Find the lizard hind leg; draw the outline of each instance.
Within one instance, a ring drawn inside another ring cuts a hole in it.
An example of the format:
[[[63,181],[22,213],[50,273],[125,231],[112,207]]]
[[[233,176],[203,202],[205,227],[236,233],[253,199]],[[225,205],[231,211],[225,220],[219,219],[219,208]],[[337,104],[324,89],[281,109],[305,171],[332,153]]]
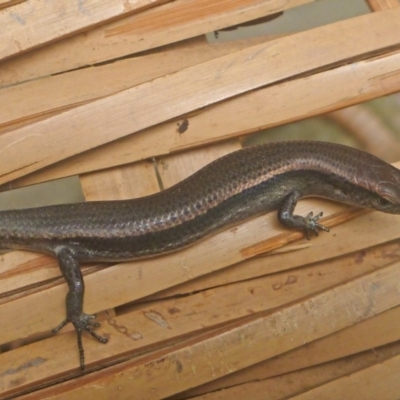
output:
[[[67,246],[57,246],[55,253],[59,263],[60,269],[68,285],[69,289],[66,298],[66,312],[67,316],[65,320],[60,323],[52,332],[56,333],[62,329],[68,322],[72,323],[76,331],[80,362],[80,368],[84,371],[85,363],[84,351],[82,341],[82,334],[85,330],[96,339],[102,343],[107,343],[108,339],[98,334],[93,330],[101,325],[94,321],[96,315],[87,314],[83,312],[84,291],[85,289],[84,282],[79,263],[75,254],[74,249]]]

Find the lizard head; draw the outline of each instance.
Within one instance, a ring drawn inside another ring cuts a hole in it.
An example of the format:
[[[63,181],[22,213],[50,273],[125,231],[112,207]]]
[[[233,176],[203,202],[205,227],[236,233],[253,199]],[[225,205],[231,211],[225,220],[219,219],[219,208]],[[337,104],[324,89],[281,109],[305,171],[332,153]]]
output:
[[[376,178],[375,183],[372,188],[377,195],[374,201],[374,208],[387,213],[400,214],[400,170],[388,164],[384,169],[375,170]]]

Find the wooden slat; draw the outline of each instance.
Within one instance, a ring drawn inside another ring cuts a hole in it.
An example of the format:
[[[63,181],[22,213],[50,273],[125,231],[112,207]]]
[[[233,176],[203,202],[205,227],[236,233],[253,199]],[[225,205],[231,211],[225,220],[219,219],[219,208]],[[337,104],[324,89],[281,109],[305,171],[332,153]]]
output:
[[[122,60],[109,64],[81,69],[54,76],[50,76],[9,87],[0,90],[0,128],[13,128],[19,124],[27,124],[33,121],[82,104],[132,87],[154,79],[180,70],[245,48],[249,46],[267,41],[266,37],[224,43],[217,45],[209,45],[204,37],[200,37],[169,47],[161,52]],[[179,64],[175,61],[179,59]],[[102,85],[97,84],[102,81]]]
[[[193,147],[257,130],[317,115],[400,90],[400,75],[398,67],[400,63],[400,53],[394,53],[389,55],[358,63],[356,68],[351,64],[306,77],[292,80],[255,91],[212,106],[197,113],[187,116],[189,124],[187,132],[180,134],[177,125],[182,119],[161,124],[102,147],[95,149],[23,178],[14,183],[16,187],[123,164],[151,157],[174,153]]]
[[[193,397],[189,391],[187,394],[172,396],[171,400],[189,399],[202,400],[221,400],[221,393],[224,398],[239,399],[248,397],[250,392],[252,400],[281,400],[291,398],[296,395],[341,377],[345,376],[389,359],[400,353],[400,344],[396,343],[375,349],[327,363],[291,372],[281,375],[268,378],[254,378],[245,383],[228,386],[221,392],[220,390],[212,391]],[[346,391],[342,391],[338,394],[338,398],[344,398]],[[323,393],[321,397],[315,397],[320,399],[325,398]],[[358,399],[358,392],[353,399]]]
[[[364,57],[372,52],[381,52],[400,44],[400,38],[391,33],[400,27],[400,9],[395,9],[339,22],[283,38],[279,40],[256,46],[183,70],[172,75],[160,78],[153,81],[60,114],[51,118],[0,135],[0,154],[3,162],[0,166],[0,183],[4,183],[86,150],[125,136],[131,133],[163,121],[250,90],[304,73],[330,67],[335,64],[359,57]],[[339,40],[334,33],[338,30],[342,32]],[[269,65],[268,74],[265,74],[265,64]],[[290,53],[283,50],[288,48],[294,49]],[[353,38],[347,41],[348,34]],[[369,30],[364,29],[367,24]]]
[[[176,396],[176,398],[189,398],[231,387],[236,387],[251,382],[280,377],[306,369],[316,367],[339,360],[347,360],[365,352],[372,352],[374,360],[378,362],[375,349],[383,347],[390,347],[390,343],[397,343],[396,349],[399,345],[399,335],[392,331],[397,328],[397,319],[400,315],[400,309],[397,307],[353,325],[331,335],[327,336],[283,354],[276,358],[268,359],[256,364],[185,392]]]
[[[395,8],[400,6],[399,0],[366,0],[367,3],[372,11],[381,11],[390,9]]]
[[[12,6],[23,2],[27,0],[0,0],[0,9]]]
[[[84,2],[65,1],[49,2],[44,2],[40,0],[31,0],[14,6],[12,12],[0,9],[0,35],[2,39],[0,43],[0,60],[15,55],[44,44],[64,37],[73,33],[88,29],[95,25],[139,11],[149,7],[153,7],[168,0],[138,0],[132,3],[115,0],[104,0],[100,2],[96,0],[88,0]]]
[[[334,264],[310,266],[297,271],[290,271],[225,287],[216,288],[186,297],[180,297],[146,305],[105,323],[100,331],[110,338],[110,343],[105,347],[91,341],[85,341],[87,358],[94,362],[105,362],[104,357],[111,355],[122,357],[129,351],[133,354],[166,342],[177,341],[180,337],[198,333],[208,328],[268,309],[273,309],[361,275],[379,267],[370,265],[371,259],[380,264],[386,262],[387,249],[381,249],[380,254],[372,252],[366,254],[362,262],[354,258],[352,264],[344,268],[338,261]],[[279,360],[271,360],[263,365],[264,378],[319,364],[393,341],[399,338],[399,331],[394,323],[389,325],[388,321],[397,321],[400,310],[396,309],[375,317],[375,322],[370,319],[354,326],[354,334],[349,328],[315,343],[307,348],[301,347]],[[0,356],[1,365],[5,366],[0,393],[4,395],[18,390],[22,390],[42,382],[52,380],[51,376],[65,372],[65,368],[75,369],[77,362],[77,355],[72,351],[64,351],[75,342],[67,341],[63,334],[52,339],[21,348]],[[232,379],[227,378],[219,382],[229,386],[237,385],[241,382],[235,373]],[[249,370],[245,376],[249,376],[261,380],[261,376]],[[30,365],[28,379],[26,375],[26,369],[19,369],[19,365]],[[32,360],[43,360],[33,364]],[[370,335],[362,335],[367,330]],[[216,390],[216,385],[211,385],[212,389]],[[54,349],[60,349],[55,354]],[[117,328],[124,326],[123,330]]]
[[[354,137],[360,145],[363,150],[372,153],[376,156],[383,159],[387,162],[393,162],[399,160],[400,150],[400,144],[397,137],[393,134],[393,130],[389,128],[379,114],[367,106],[359,105],[334,111],[328,114],[327,117],[336,123],[340,124],[346,131],[351,132]],[[379,135],[375,134],[379,131]]]
[[[220,29],[311,2],[316,0],[263,0],[255,2],[251,0],[221,0],[217,1],[201,0],[177,0],[141,13],[102,26],[42,48],[28,54],[20,56],[2,63],[0,67],[0,86],[10,85],[17,82],[79,68],[83,66],[91,65],[136,53],[204,34],[216,29]]]
[[[176,156],[164,157],[157,160],[159,174],[164,188],[170,187],[186,178],[214,160],[234,151],[238,150],[242,147],[238,140],[231,140],[222,143],[185,152]]]
[[[155,193],[159,191],[160,189],[155,172],[155,166],[153,162],[143,162],[132,165],[128,165],[122,168],[99,172],[90,174],[90,176],[81,176],[81,183],[84,194],[87,201],[109,200],[119,200],[136,198]],[[133,182],[127,185],[126,182]]]
[[[339,330],[396,306],[400,304],[399,289],[396,278],[399,273],[400,264],[396,263],[390,266],[295,304],[266,316],[251,318],[245,323],[238,324],[222,334],[213,333],[205,337],[199,342],[177,345],[166,354],[154,358],[150,356],[146,359],[130,361],[109,369],[106,376],[100,371],[35,393],[33,397],[78,399],[95,395],[107,399],[117,390],[122,394],[120,398],[143,399],[163,398],[187,389],[195,385],[209,381],[290,350]],[[134,380],[136,391],[130,390]],[[33,396],[26,395],[27,400]]]
[[[335,400],[342,397],[344,392],[350,398],[361,398],[364,400],[374,400],[378,398],[384,400],[398,400],[400,391],[400,381],[398,378],[398,372],[400,368],[400,356],[398,355],[378,364],[328,383],[315,389],[291,398],[294,400],[313,400],[317,398],[329,400]]]

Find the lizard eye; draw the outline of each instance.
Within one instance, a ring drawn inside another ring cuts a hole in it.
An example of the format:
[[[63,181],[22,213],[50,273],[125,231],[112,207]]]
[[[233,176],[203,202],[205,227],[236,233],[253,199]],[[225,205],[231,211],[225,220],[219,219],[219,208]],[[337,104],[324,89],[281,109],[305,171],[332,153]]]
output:
[[[378,205],[382,207],[386,207],[392,204],[388,199],[381,197],[379,198],[378,199]]]

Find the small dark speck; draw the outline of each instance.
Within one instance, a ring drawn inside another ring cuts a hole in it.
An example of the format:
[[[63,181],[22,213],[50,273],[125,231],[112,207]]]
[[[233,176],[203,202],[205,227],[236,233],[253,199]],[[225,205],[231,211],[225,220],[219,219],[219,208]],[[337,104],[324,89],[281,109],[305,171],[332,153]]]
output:
[[[251,294],[254,294],[254,288],[251,287],[249,288],[248,289]]]
[[[187,132],[188,126],[189,128],[189,123],[188,119],[184,119],[182,122],[177,124],[178,126],[178,127],[177,131],[181,134],[183,134],[186,130]]]
[[[172,315],[180,312],[180,309],[179,309],[175,307],[172,307],[168,309],[168,312]]]

